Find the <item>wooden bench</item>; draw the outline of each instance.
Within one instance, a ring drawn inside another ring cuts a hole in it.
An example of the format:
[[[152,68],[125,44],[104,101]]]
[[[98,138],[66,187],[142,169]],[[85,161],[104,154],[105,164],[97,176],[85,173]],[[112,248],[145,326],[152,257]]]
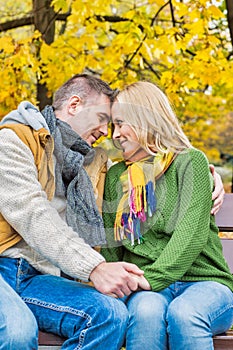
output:
[[[55,350],[57,348],[59,349],[62,345],[65,340],[65,339],[58,336],[50,333],[46,333],[41,331],[39,331],[39,349],[42,349],[42,347],[46,349],[47,347],[47,349],[51,348]]]
[[[225,194],[224,203],[219,211],[216,216],[216,222],[219,228],[219,232],[233,232],[233,193]],[[233,331],[229,330],[226,334],[214,336],[214,350],[233,350]],[[223,247],[223,251],[226,261],[227,261],[231,271],[233,274],[233,239],[221,238],[221,240]]]
[[[225,194],[224,202],[220,210],[216,216],[216,221],[219,228],[220,232],[233,232],[233,193],[231,194]],[[59,349],[63,343],[65,339],[55,335],[49,333],[45,333],[40,331],[39,334],[39,341],[40,349]],[[233,331],[229,331],[225,334],[214,336],[214,350],[233,350]],[[227,261],[232,273],[233,273],[233,239],[228,239],[222,238],[221,240],[222,242],[224,255]]]

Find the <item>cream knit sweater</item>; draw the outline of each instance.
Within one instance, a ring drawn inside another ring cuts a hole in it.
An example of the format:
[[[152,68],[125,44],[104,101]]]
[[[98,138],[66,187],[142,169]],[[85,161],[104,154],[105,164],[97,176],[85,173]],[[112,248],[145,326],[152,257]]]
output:
[[[13,247],[8,249],[0,255],[16,258],[24,258],[34,267],[41,272],[44,273],[59,275],[61,270],[70,276],[87,281],[91,272],[99,263],[105,261],[103,257],[83,241],[64,221],[65,199],[58,198],[54,198],[52,202],[48,201],[45,193],[42,189],[37,176],[37,169],[35,165],[33,156],[30,150],[17,136],[12,130],[6,129],[1,129],[0,135],[0,211],[5,218],[14,229],[22,236],[23,240]]]

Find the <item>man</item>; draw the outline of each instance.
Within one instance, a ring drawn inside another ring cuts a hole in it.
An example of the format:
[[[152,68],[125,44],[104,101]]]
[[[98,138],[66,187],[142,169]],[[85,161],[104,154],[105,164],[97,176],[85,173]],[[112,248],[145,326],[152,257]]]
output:
[[[30,310],[20,298],[14,290],[5,282],[0,275],[0,342],[0,350],[7,350],[11,349],[24,350],[33,350],[38,348],[37,331],[37,324],[35,318]]]
[[[121,297],[129,294],[145,283],[142,271],[134,265],[126,263],[106,263],[103,257],[91,247],[104,243],[105,238],[102,220],[98,211],[90,180],[83,167],[83,162],[90,163],[92,158],[91,144],[101,136],[107,134],[107,126],[110,116],[110,103],[114,93],[105,82],[87,75],[76,75],[60,88],[55,96],[54,107],[48,105],[41,114],[30,102],[22,102],[17,109],[6,116],[1,123],[0,136],[0,214],[0,228],[1,232],[0,251],[0,272],[6,281],[18,293],[34,314],[41,330],[54,333],[69,338],[65,343],[66,349],[120,349],[122,345],[128,318],[126,307],[119,299],[104,294]],[[92,281],[95,288],[59,277],[61,270],[68,275],[86,281]]]

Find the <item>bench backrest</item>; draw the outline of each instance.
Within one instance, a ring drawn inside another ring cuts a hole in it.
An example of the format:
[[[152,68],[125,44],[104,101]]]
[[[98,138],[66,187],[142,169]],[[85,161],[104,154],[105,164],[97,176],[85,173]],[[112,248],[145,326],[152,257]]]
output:
[[[224,232],[233,232],[233,193],[226,193],[224,197],[224,201],[222,206],[218,213],[216,215],[216,222],[219,228],[219,231]],[[223,251],[226,261],[227,261],[231,271],[233,274],[233,239],[224,238],[220,238],[223,246]]]

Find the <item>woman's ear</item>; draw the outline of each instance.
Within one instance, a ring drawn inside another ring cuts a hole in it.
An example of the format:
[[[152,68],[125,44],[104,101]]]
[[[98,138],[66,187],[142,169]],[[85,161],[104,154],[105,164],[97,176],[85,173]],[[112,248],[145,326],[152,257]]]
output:
[[[68,104],[68,113],[71,115],[76,115],[79,108],[82,102],[81,98],[77,95],[72,95],[74,96],[70,97]]]

